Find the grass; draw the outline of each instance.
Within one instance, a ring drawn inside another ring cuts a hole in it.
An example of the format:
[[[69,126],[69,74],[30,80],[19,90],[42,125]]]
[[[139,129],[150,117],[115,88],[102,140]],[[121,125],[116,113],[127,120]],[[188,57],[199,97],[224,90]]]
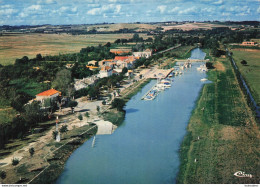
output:
[[[190,57],[191,55],[191,50],[195,48],[195,46],[183,46],[179,47],[169,52],[166,53],[169,54],[171,56],[175,57],[179,59],[186,59]]]
[[[104,45],[108,42],[113,43],[116,39],[120,38],[124,38],[128,39],[132,38],[133,34],[106,34],[74,35],[76,36],[65,34],[15,34],[13,35],[5,36],[0,36],[0,61],[2,65],[14,64],[16,58],[22,58],[23,56],[27,56],[30,58],[34,58],[38,53],[42,54],[43,56],[48,55],[53,55],[78,52],[81,50],[79,49],[89,46],[96,46],[100,44]],[[149,37],[145,34],[140,34],[139,36],[145,39]]]
[[[260,78],[260,65],[259,61],[260,57],[260,51],[244,51],[232,50],[233,54],[233,57],[239,69],[239,70],[245,79],[250,88],[252,94],[259,106],[260,104],[260,86],[259,82]],[[245,66],[240,63],[242,60],[246,60],[248,64]]]
[[[225,66],[225,71],[211,70],[208,74],[212,83],[205,85],[202,90],[200,98],[197,102],[197,106],[192,115],[187,128],[187,133],[182,144],[180,152],[181,163],[180,170],[178,177],[178,183],[193,183],[191,184],[201,183],[205,184],[210,183],[233,183],[237,184],[258,183],[257,175],[260,171],[258,167],[259,151],[258,146],[259,129],[254,119],[252,112],[247,106],[246,102],[235,76],[230,63],[227,59],[216,59]],[[256,176],[252,178],[239,178],[234,176],[235,171],[242,171]]]

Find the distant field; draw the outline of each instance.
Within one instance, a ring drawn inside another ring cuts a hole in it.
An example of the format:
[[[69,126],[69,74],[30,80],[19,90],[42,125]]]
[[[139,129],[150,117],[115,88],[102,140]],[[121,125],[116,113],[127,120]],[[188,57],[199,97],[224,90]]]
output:
[[[221,25],[205,23],[185,23],[187,24],[182,24],[167,26],[162,26],[162,27],[164,30],[165,31],[173,29],[191,30],[196,29],[212,29],[214,27],[229,27],[226,25]]]
[[[252,92],[253,96],[258,104],[260,104],[260,86],[259,82],[260,78],[260,60],[259,62],[260,56],[260,50],[245,51],[241,51],[234,49],[232,50],[233,54],[233,57],[237,64],[243,76],[246,80],[249,85]],[[247,66],[243,66],[240,62],[243,60],[246,60],[248,64]]]
[[[156,29],[157,26],[156,25],[144,24],[134,24],[124,23],[121,23],[117,24],[113,24],[97,25],[87,28],[90,30],[94,28],[98,31],[102,32],[103,31],[117,31],[121,29],[133,29],[137,31],[145,31],[149,30]]]
[[[23,56],[27,56],[30,58],[36,57],[36,54],[49,55],[53,55],[61,53],[68,53],[79,52],[81,48],[89,46],[96,46],[100,44],[104,44],[108,42],[113,42],[119,38],[125,38],[127,39],[132,38],[133,34],[106,34],[78,35],[74,36],[65,34],[14,34],[16,35],[4,36],[0,36],[0,64],[4,65],[13,64],[17,58],[22,58]],[[145,34],[138,34],[146,40],[149,37]]]

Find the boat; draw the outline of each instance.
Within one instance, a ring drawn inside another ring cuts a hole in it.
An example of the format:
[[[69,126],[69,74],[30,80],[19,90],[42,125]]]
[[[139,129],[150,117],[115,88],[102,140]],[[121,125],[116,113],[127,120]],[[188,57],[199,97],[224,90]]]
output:
[[[203,65],[202,65],[196,69],[199,71],[207,72],[208,70],[205,64]]]
[[[205,78],[202,78],[204,79],[199,80],[203,82],[209,80]]]

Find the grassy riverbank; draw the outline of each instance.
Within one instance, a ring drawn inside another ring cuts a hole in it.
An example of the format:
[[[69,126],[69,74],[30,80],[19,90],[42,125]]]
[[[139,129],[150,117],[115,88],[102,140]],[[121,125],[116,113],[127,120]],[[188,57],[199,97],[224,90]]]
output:
[[[259,170],[258,165],[259,154],[258,143],[260,135],[259,129],[251,111],[247,105],[246,101],[237,81],[230,63],[226,58],[217,58],[213,64],[216,68],[208,73],[208,79],[213,82],[205,85],[202,90],[195,109],[194,109],[187,128],[187,133],[182,144],[180,152],[181,165],[177,183],[233,183],[237,184],[258,183]],[[252,174],[254,178],[239,178],[233,175],[238,171],[242,171],[248,174]]]

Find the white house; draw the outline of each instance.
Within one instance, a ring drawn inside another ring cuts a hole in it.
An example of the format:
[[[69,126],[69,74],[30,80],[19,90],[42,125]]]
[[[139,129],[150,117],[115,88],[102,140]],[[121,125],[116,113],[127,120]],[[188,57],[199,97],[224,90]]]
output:
[[[49,89],[51,90],[47,90],[36,95],[36,100],[42,102],[46,99],[53,99],[59,96],[60,94],[61,96],[61,92],[58,91],[54,89]]]
[[[135,57],[139,57],[148,58],[152,56],[152,50],[148,49],[144,50],[146,51],[140,52],[133,52],[133,54]]]
[[[111,67],[107,66],[104,66],[104,68],[103,66],[99,72],[98,77],[101,78],[107,77],[111,76],[113,72],[111,71],[113,71]]]

